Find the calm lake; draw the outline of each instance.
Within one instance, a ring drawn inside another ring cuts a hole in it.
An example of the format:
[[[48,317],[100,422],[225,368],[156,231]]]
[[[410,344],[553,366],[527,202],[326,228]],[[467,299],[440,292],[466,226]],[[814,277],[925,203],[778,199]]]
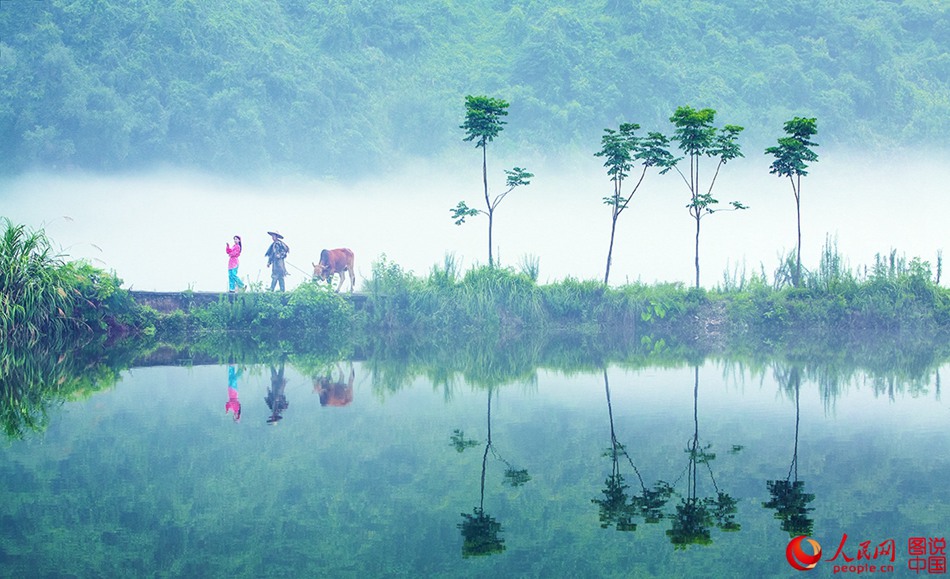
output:
[[[785,549],[794,535],[809,535],[823,550],[813,574],[831,576],[836,565],[894,566],[890,576],[926,575],[939,569],[941,540],[949,534],[950,410],[939,385],[946,366],[919,376],[837,373],[778,364],[750,366],[718,360],[662,367],[628,368],[616,365],[593,371],[532,370],[509,384],[467,379],[455,368],[395,375],[369,362],[341,361],[318,373],[295,366],[292,359],[272,364],[135,367],[122,371],[115,385],[83,399],[51,406],[47,428],[4,443],[0,452],[0,566],[3,576],[54,577],[182,576],[187,577],[794,577]]]

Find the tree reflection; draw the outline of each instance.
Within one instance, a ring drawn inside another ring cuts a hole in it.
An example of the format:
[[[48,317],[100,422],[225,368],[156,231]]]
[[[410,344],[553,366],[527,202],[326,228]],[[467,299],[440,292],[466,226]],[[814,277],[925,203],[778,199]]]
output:
[[[603,372],[611,436],[611,446],[603,454],[611,459],[612,469],[605,481],[605,486],[602,492],[603,497],[591,499],[591,502],[598,505],[601,528],[615,527],[617,531],[634,531],[637,527],[634,517],[641,516],[646,523],[658,523],[663,517],[663,510],[672,493],[672,489],[666,482],[658,481],[652,490],[647,488],[638,469],[626,449],[617,439],[613,416],[608,374],[605,367]],[[641,494],[636,496],[628,496],[627,489],[629,488],[620,469],[620,456],[626,458],[636,476],[641,488]]]
[[[797,467],[800,413],[801,368],[797,365],[785,370],[776,368],[777,377],[788,394],[794,393],[796,412],[794,444],[793,456],[787,477],[783,480],[769,480],[766,485],[772,499],[762,504],[764,508],[776,510],[774,518],[781,520],[781,528],[793,537],[812,534],[814,521],[807,514],[814,509],[806,506],[815,499],[815,494],[805,493],[805,482],[799,480]]]
[[[741,527],[735,520],[737,509],[737,501],[728,494],[720,490],[711,469],[711,463],[716,457],[715,453],[710,452],[711,444],[700,446],[698,423],[698,403],[699,367],[694,365],[694,433],[687,446],[686,452],[689,456],[687,470],[687,493],[680,501],[672,518],[672,526],[667,534],[675,548],[684,549],[693,544],[706,545],[712,543],[711,530],[713,526],[723,531],[738,531]],[[705,465],[716,493],[716,497],[698,497],[698,473],[700,465]]]
[[[504,484],[513,487],[524,485],[532,479],[527,470],[517,468],[498,454],[493,446],[491,425],[492,417],[491,412],[493,388],[488,387],[487,421],[487,438],[483,454],[480,483],[480,497],[478,506],[474,508],[471,514],[461,512],[462,520],[457,526],[460,530],[463,538],[462,553],[464,558],[496,554],[506,550],[504,540],[500,535],[503,531],[501,523],[484,512],[485,483],[487,470],[487,461],[489,453],[505,464]],[[456,429],[451,437],[451,445],[459,452],[477,445],[477,441],[466,439],[463,431]]]
[[[100,343],[67,342],[61,341],[52,342],[41,340],[26,347],[0,339],[0,428],[9,439],[21,439],[30,432],[43,432],[49,424],[49,407],[71,400],[82,399],[101,389],[113,386],[118,380],[120,372],[130,366],[135,354],[135,344],[116,345],[109,349],[103,349]]]

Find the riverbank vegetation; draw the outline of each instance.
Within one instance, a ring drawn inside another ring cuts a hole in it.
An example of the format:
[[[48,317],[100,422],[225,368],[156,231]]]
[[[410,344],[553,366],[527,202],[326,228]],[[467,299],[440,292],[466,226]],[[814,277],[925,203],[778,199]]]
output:
[[[792,346],[801,341],[841,344],[883,335],[902,340],[945,340],[950,338],[950,291],[940,285],[943,257],[938,255],[936,267],[918,258],[908,259],[894,251],[878,255],[874,263],[856,270],[849,267],[833,241],[827,240],[818,266],[799,275],[797,254],[788,254],[770,276],[763,267],[757,272],[725,272],[721,283],[712,289],[688,288],[679,283],[629,284],[613,287],[594,280],[565,279],[543,284],[538,282],[539,262],[526,257],[518,268],[481,266],[462,271],[450,253],[426,275],[416,275],[383,256],[375,262],[359,303],[324,284],[307,283],[286,294],[257,291],[227,295],[209,306],[163,316],[135,303],[116,276],[56,254],[45,234],[7,221],[0,249],[0,329],[5,341],[29,345],[43,339],[70,339],[77,336],[151,335],[157,331],[168,336],[222,332],[243,333],[269,340],[279,339],[327,343],[409,340],[423,345],[472,340],[511,340],[544,332],[615,341],[619,338],[668,339],[713,350],[744,345]]]
[[[544,374],[589,375],[595,385],[606,367],[634,371],[652,368],[692,368],[712,363],[722,367],[724,375],[743,375],[761,379],[773,376],[785,391],[806,383],[816,387],[825,406],[833,407],[840,395],[855,386],[872,389],[876,396],[914,395],[927,396],[940,391],[940,370],[950,359],[950,341],[933,339],[895,340],[891,334],[869,333],[859,341],[824,342],[805,339],[779,344],[748,340],[718,349],[714,343],[651,334],[609,335],[563,330],[535,331],[506,336],[484,333],[440,341],[414,335],[352,331],[331,342],[316,336],[270,334],[265,336],[246,331],[204,331],[170,335],[160,329],[155,337],[103,345],[95,342],[46,344],[29,348],[0,344],[0,427],[8,438],[18,438],[46,429],[52,409],[66,402],[83,399],[117,383],[124,371],[135,367],[225,365],[290,368],[316,384],[341,382],[357,362],[357,379],[376,396],[389,397],[421,379],[450,399],[461,388],[493,389],[514,385],[536,389]]]
[[[0,238],[0,335],[4,342],[29,345],[42,341],[75,339],[79,337],[153,332],[154,313],[137,306],[121,286],[122,281],[113,274],[94,267],[83,261],[67,261],[66,257],[56,252],[43,230],[34,231],[3,218],[0,225],[4,229]]]
[[[352,303],[325,284],[307,283],[288,293],[265,292],[260,284],[251,291],[227,295],[207,306],[193,308],[186,312],[180,311],[160,317],[157,323],[160,335],[181,338],[196,334],[234,333],[249,335],[264,343],[276,341],[329,345],[345,342],[347,332],[353,330],[357,316]]]
[[[798,288],[793,283],[798,268],[795,255],[789,255],[771,276],[765,272],[724,274],[722,283],[711,290],[687,288],[680,284],[628,284],[613,288],[592,280],[567,279],[547,284],[537,284],[537,264],[528,263],[519,268],[474,268],[462,274],[450,256],[426,276],[416,276],[384,258],[374,264],[365,314],[366,329],[375,334],[391,334],[436,342],[491,332],[508,339],[537,331],[569,332],[587,336],[658,336],[715,350],[742,345],[795,347],[803,339],[828,344],[857,343],[885,335],[904,340],[946,340],[950,335],[950,292],[938,284],[943,262],[938,256],[936,273],[928,262],[901,256],[895,251],[878,255],[874,264],[857,271],[846,266],[833,241],[827,241],[818,268],[804,271]]]
[[[941,286],[942,256],[935,265],[891,251],[879,254],[872,265],[849,268],[832,240],[827,240],[818,266],[798,274],[797,253],[789,253],[773,272],[724,272],[721,283],[709,291],[675,283],[608,286],[599,281],[568,279],[539,284],[539,262],[526,257],[518,268],[484,266],[462,271],[451,254],[423,276],[407,271],[384,256],[373,264],[365,295],[337,294],[327,284],[307,283],[286,294],[257,291],[227,295],[210,305],[164,315],[135,303],[117,277],[55,253],[45,235],[8,222],[0,250],[4,265],[0,290],[3,337],[0,358],[0,422],[9,437],[44,428],[47,407],[113,385],[120,370],[135,365],[195,363],[289,364],[309,376],[325,376],[344,360],[363,360],[379,393],[397,390],[418,376],[450,391],[460,380],[486,389],[514,382],[533,384],[541,367],[566,372],[593,372],[611,365],[631,367],[700,365],[710,358],[726,360],[754,373],[789,367],[818,382],[827,401],[860,370],[872,379],[875,389],[894,389],[895,383],[922,384],[950,357],[950,290]]]

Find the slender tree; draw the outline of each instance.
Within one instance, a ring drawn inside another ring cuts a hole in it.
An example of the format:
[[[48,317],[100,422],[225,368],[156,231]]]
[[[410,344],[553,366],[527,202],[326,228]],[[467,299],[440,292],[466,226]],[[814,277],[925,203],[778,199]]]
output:
[[[470,208],[464,201],[460,201],[456,207],[450,210],[457,226],[463,224],[466,218],[482,213],[488,217],[488,248],[489,266],[494,266],[492,237],[494,212],[504,198],[517,187],[530,184],[530,180],[534,175],[519,167],[505,171],[507,178],[506,182],[507,190],[491,199],[489,195],[487,172],[487,146],[503,129],[506,122],[501,118],[508,115],[507,109],[510,104],[503,100],[484,96],[474,96],[468,95],[465,102],[466,112],[465,122],[459,127],[467,133],[463,141],[475,141],[476,148],[482,148],[483,156],[483,179],[485,210]]]
[[[801,209],[800,205],[801,187],[801,177],[807,175],[808,163],[817,161],[818,156],[811,147],[817,147],[817,143],[810,140],[817,132],[816,118],[804,118],[796,117],[784,124],[785,137],[778,139],[778,145],[767,148],[764,153],[776,157],[770,167],[770,173],[775,174],[780,177],[789,177],[795,200],[797,220],[797,247],[796,268],[793,282],[796,287],[801,283]]]
[[[673,165],[684,180],[690,192],[691,199],[687,207],[695,222],[695,287],[700,287],[699,247],[701,218],[717,211],[732,211],[748,208],[738,201],[730,201],[728,209],[717,209],[718,200],[712,197],[712,191],[721,167],[731,160],[742,156],[737,139],[743,127],[732,125],[725,125],[721,130],[713,126],[716,111],[708,108],[696,110],[688,106],[680,106],[669,120],[676,126],[672,140],[676,141],[689,160],[688,176],[679,168],[678,163],[682,158],[676,159]],[[700,168],[700,162],[704,156],[716,161],[716,167],[708,187],[703,190]]]
[[[648,168],[653,166],[662,167],[661,174],[669,170],[674,160],[672,154],[668,152],[669,139],[657,132],[651,132],[644,138],[634,135],[641,125],[634,123],[622,123],[618,130],[606,129],[602,139],[602,149],[594,155],[604,157],[608,175],[613,184],[613,195],[603,198],[604,203],[611,207],[611,229],[604,282],[608,283],[612,260],[612,252],[614,244],[617,221],[621,213],[627,209],[632,198],[642,184]],[[638,179],[631,191],[625,197],[622,190],[624,181],[633,167],[639,163],[642,169]]]

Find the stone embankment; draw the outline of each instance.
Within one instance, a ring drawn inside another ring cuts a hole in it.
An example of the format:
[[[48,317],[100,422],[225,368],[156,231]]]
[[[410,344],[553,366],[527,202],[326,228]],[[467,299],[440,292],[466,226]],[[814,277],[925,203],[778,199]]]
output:
[[[185,291],[177,292],[142,291],[133,290],[129,292],[131,296],[138,304],[148,306],[160,313],[167,314],[177,311],[187,312],[195,308],[205,307],[218,302],[223,297],[233,298],[242,294],[235,294],[226,292]],[[359,293],[343,294],[351,299],[356,307],[361,307],[365,302],[368,295]],[[289,293],[284,295],[289,297]]]

